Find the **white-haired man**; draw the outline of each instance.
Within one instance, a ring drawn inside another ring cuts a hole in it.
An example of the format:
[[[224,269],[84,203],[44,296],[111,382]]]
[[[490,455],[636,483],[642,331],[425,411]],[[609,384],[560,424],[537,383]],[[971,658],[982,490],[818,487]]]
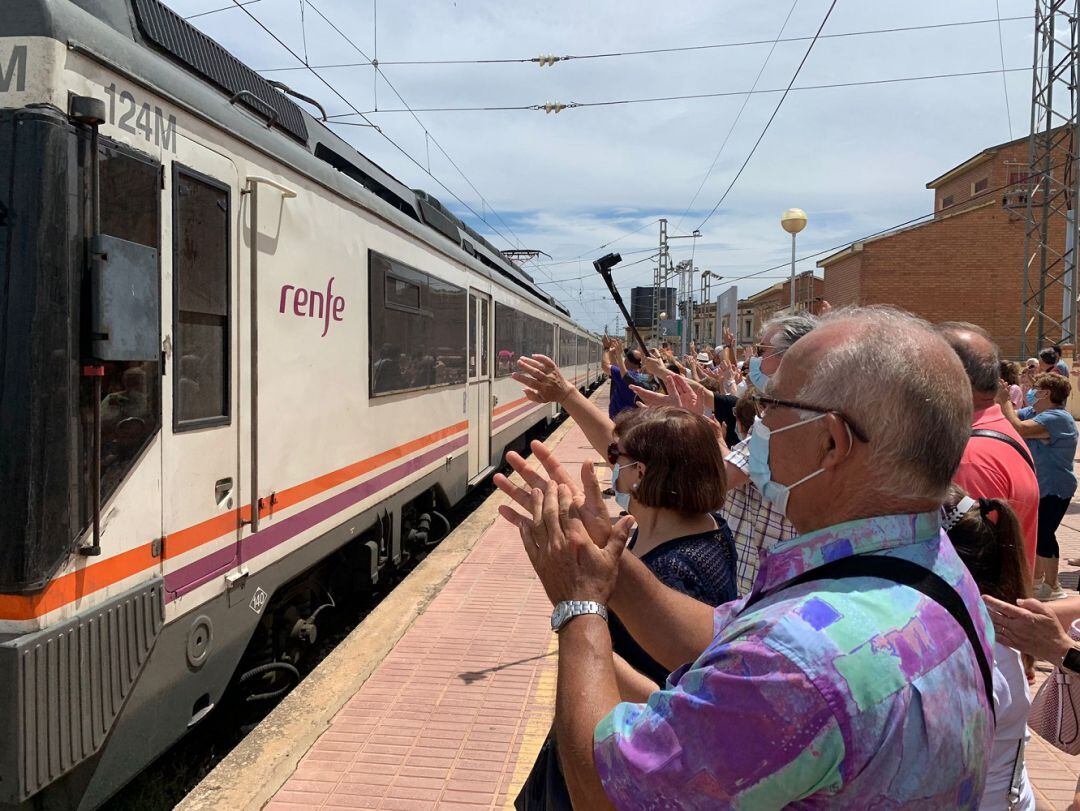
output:
[[[560,632],[555,728],[567,783],[576,808],[777,808],[802,801],[813,807],[977,808],[993,736],[990,629],[977,589],[940,527],[939,506],[959,462],[970,429],[971,401],[956,354],[925,322],[897,311],[870,309],[836,313],[790,348],[760,401],[766,410],[753,433],[751,476],[768,499],[787,515],[801,534],[764,551],[754,591],[746,599],[713,609],[664,587],[632,555],[622,555],[629,521],[610,525],[589,466],[581,470],[585,492],[574,492],[565,473],[547,459],[551,483],[531,475],[532,488],[510,493],[530,514],[501,509],[519,528],[528,555],[556,609],[552,623]],[[633,695],[619,695],[603,605],[610,604],[636,639],[654,658],[675,670],[664,687],[637,685]]]

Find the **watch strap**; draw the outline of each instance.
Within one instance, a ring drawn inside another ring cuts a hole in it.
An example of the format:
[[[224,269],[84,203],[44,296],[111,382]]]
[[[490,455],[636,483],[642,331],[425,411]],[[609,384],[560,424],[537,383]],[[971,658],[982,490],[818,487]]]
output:
[[[591,601],[570,600],[560,602],[554,610],[552,620],[552,629],[556,632],[560,631],[574,617],[590,614],[597,614],[607,622],[608,614],[606,606],[599,602]]]
[[[1061,663],[1061,669],[1076,675],[1080,675],[1080,650],[1076,647],[1072,647],[1065,655]]]

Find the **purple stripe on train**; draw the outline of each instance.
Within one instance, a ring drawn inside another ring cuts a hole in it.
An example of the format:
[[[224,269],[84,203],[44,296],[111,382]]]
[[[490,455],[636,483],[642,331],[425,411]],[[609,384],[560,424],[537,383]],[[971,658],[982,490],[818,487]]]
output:
[[[277,522],[245,539],[242,544],[242,559],[247,562],[413,473],[440,459],[449,453],[468,444],[468,436],[460,436],[396,467],[379,474],[301,512]],[[235,557],[235,545],[230,545],[214,552],[165,576],[166,603],[208,582],[233,564]]]

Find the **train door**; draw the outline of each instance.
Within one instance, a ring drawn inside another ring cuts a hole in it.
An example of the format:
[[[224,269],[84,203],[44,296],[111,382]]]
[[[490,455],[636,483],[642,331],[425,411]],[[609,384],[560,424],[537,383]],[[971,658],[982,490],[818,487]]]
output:
[[[491,300],[489,295],[470,289],[469,300],[468,341],[468,364],[467,403],[469,430],[468,474],[470,484],[487,474],[491,468],[492,377],[490,344],[491,340]]]
[[[236,321],[239,242],[237,236],[238,174],[231,160],[179,135],[166,198],[171,216],[165,218],[172,235],[168,274],[163,283],[163,334],[167,335],[168,363],[164,400],[163,497],[165,588],[177,597],[221,575],[237,564],[240,521],[238,480],[239,438],[237,325]]]

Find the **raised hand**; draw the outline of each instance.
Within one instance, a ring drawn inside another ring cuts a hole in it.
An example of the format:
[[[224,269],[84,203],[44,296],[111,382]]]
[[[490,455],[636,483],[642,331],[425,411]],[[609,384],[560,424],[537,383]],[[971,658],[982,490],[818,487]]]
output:
[[[534,456],[541,464],[551,481],[568,486],[575,490],[575,506],[590,536],[599,544],[606,544],[612,528],[606,505],[591,462],[583,463],[579,487],[565,468],[560,465],[551,452],[543,443],[534,440],[530,445]],[[492,479],[499,489],[528,511],[532,509],[532,491],[545,489],[548,480],[538,471],[530,467],[525,459],[515,452],[508,452],[505,459],[525,482],[526,487],[520,487],[499,472]],[[510,520],[510,516],[500,508],[500,513]]]
[[[653,376],[659,378],[666,377],[669,373],[663,363],[659,358],[653,356],[649,356],[643,359],[643,367],[644,371]]]
[[[986,605],[996,632],[998,641],[1021,652],[1058,665],[1073,644],[1070,638],[1054,613],[1037,599],[1021,599],[1014,605],[984,594],[982,599]]]
[[[519,370],[510,376],[525,387],[524,395],[531,401],[538,403],[563,403],[568,396],[573,393],[574,387],[567,382],[556,363],[546,355],[536,354],[529,357],[519,358],[517,362]]]
[[[507,505],[499,506],[500,515],[517,527],[527,554],[553,604],[565,600],[594,600],[606,604],[614,590],[620,559],[634,521],[628,515],[613,525],[605,518],[601,523],[588,515],[585,504],[598,496],[599,488],[593,476],[590,482],[583,468],[583,486],[594,493],[590,495],[580,488],[553,480],[544,481],[537,471],[530,471],[529,483],[544,483],[543,487],[519,488],[501,475],[496,478],[497,486],[528,511],[524,514]],[[548,454],[547,463],[562,469]],[[507,459],[517,470],[517,460]]]

